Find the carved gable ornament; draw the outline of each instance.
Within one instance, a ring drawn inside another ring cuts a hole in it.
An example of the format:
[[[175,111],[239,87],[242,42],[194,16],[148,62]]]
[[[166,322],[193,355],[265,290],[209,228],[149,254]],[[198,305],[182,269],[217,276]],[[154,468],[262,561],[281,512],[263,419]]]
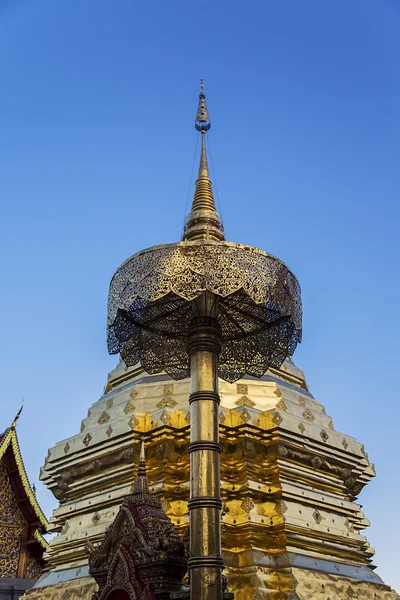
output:
[[[130,600],[156,600],[167,597],[169,593],[180,590],[187,567],[184,546],[172,523],[165,513],[159,500],[149,491],[144,458],[142,453],[137,476],[132,492],[123,501],[120,509],[114,521],[106,532],[103,540],[96,548],[88,541],[87,548],[89,559],[89,571],[99,585],[99,590],[93,595],[93,600],[107,600],[118,596],[125,597],[124,592]]]

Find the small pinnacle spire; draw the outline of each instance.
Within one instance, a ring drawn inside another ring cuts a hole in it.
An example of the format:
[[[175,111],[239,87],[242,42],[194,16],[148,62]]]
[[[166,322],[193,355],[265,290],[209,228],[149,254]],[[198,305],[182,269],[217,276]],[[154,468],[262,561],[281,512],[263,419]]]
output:
[[[141,445],[140,455],[138,469],[136,479],[135,479],[132,492],[134,494],[148,492],[149,490],[148,486],[147,473],[145,454],[145,449],[144,440],[142,440]]]
[[[206,150],[205,137],[206,132],[210,129],[211,123],[206,102],[206,97],[204,91],[204,82],[201,78],[201,90],[199,96],[199,100],[197,113],[195,121],[195,127],[201,134],[201,149],[199,170],[194,193],[191,210],[186,219],[183,240],[224,240],[223,227],[219,216],[216,210],[211,181],[209,173]]]

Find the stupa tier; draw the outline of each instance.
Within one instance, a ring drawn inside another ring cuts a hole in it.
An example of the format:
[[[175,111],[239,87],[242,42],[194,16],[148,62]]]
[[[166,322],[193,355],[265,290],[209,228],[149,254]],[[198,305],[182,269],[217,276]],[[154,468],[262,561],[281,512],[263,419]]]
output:
[[[303,372],[289,359],[278,369],[272,369],[260,379],[247,377],[233,384],[220,380],[221,497],[223,502],[222,541],[225,575],[236,600],[264,599],[333,600],[348,598],[393,600],[400,597],[381,581],[372,564],[373,551],[362,532],[369,524],[356,499],[375,473],[363,445],[350,436],[337,431],[322,405],[308,390]],[[51,540],[46,557],[48,569],[27,596],[36,599],[91,599],[96,584],[88,573],[87,541],[95,545],[103,539],[106,528],[114,520],[123,499],[131,490],[134,469],[139,460],[140,441],[145,438],[149,487],[162,502],[163,508],[183,538],[188,527],[189,471],[189,379],[174,381],[165,375],[148,375],[139,367],[127,367],[121,362],[109,375],[103,396],[92,405],[82,422],[80,433],[51,447],[40,477],[61,503],[51,518],[50,528],[57,535]]]

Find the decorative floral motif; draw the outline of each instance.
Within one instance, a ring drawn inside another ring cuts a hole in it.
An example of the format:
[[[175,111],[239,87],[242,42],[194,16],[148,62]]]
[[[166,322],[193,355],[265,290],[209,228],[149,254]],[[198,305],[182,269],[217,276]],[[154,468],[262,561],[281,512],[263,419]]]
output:
[[[126,405],[124,409],[125,414],[127,414],[135,411],[135,407],[130,399]]]
[[[246,384],[237,384],[236,389],[238,394],[245,395],[249,394],[248,393],[248,385]]]
[[[254,504],[250,499],[251,498],[247,497],[242,501],[241,506],[241,507],[244,511],[249,512],[253,509],[255,505]]]
[[[242,396],[242,397],[238,399],[235,403],[238,406],[247,406],[252,407],[256,406],[255,402],[253,402],[250,398],[246,396]]]
[[[166,396],[159,402],[158,402],[156,406],[159,408],[172,408],[176,406],[178,404],[177,403],[173,398]]]
[[[32,558],[26,550],[26,541],[28,533],[28,528],[27,523],[19,507],[15,497],[3,458],[0,462],[0,578],[9,577],[24,577],[30,579],[36,579],[41,568],[38,562]]]
[[[285,411],[287,410],[287,406],[283,399],[282,399],[276,404],[276,408],[280,410]]]
[[[105,410],[100,416],[98,420],[98,424],[103,424],[107,423],[110,419],[110,416]]]
[[[303,413],[303,417],[307,420],[311,422],[312,422],[316,419],[315,418],[312,412],[308,409],[306,409]]]

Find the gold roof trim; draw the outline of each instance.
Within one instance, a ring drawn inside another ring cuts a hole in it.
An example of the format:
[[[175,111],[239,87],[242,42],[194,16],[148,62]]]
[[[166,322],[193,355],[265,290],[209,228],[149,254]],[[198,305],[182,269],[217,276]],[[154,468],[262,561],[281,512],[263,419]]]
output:
[[[41,508],[32,489],[26,472],[20,449],[15,426],[16,420],[14,420],[13,424],[5,433],[0,443],[0,461],[11,444],[14,455],[16,464],[18,469],[18,473],[21,479],[25,493],[38,519],[45,530],[47,531],[49,525],[48,521]]]

